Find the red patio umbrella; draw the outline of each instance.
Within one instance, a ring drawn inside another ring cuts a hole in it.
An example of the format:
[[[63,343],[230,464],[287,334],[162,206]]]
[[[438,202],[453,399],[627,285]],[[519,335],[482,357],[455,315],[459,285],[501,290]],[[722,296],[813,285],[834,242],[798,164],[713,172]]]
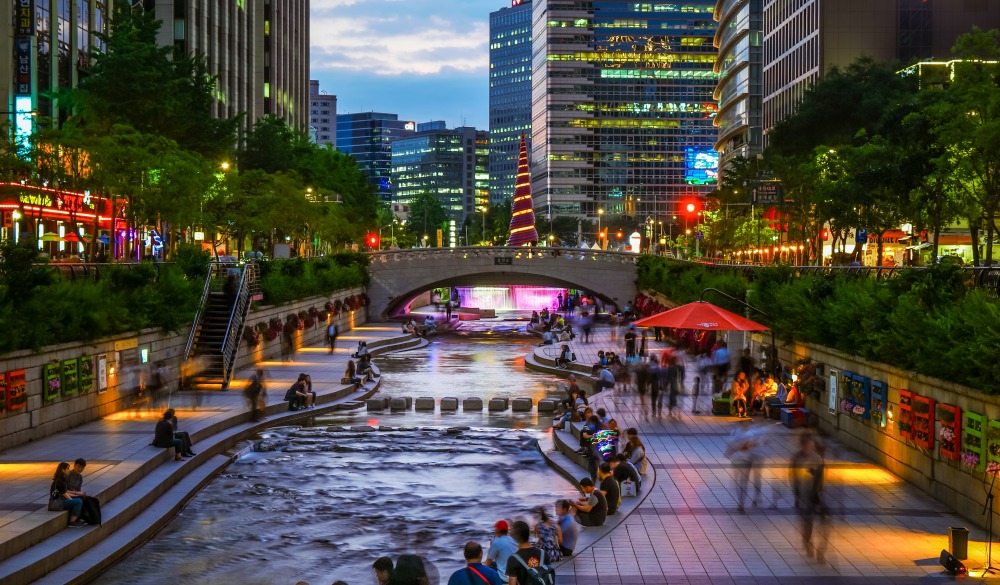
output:
[[[703,330],[769,331],[768,327],[707,302],[700,300],[648,317],[635,321],[634,325],[642,327],[656,327]]]

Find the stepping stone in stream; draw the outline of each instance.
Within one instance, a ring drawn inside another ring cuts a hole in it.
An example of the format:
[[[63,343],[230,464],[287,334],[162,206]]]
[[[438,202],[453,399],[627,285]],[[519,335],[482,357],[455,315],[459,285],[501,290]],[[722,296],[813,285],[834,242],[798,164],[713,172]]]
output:
[[[533,402],[531,398],[525,397],[519,397],[513,399],[512,404],[512,412],[530,412],[533,406]]]
[[[458,398],[452,397],[445,397],[440,400],[440,407],[442,412],[449,411],[458,411],[459,402]]]
[[[415,401],[415,410],[420,411],[433,411],[435,408],[435,400],[431,397],[418,397]]]
[[[489,412],[501,412],[505,411],[509,408],[509,404],[508,399],[499,397],[491,398],[488,405]]]
[[[463,411],[483,411],[483,402],[481,398],[475,397],[466,398],[463,402]]]

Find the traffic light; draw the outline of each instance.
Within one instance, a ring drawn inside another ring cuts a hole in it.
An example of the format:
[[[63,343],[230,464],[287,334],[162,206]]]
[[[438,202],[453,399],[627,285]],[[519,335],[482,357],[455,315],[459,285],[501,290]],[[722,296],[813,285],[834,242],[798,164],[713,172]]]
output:
[[[373,233],[369,233],[367,237],[367,241],[371,249],[379,249],[379,239],[378,235]]]
[[[618,231],[616,234],[617,239],[622,239],[624,234],[623,233],[622,231]]]
[[[829,239],[830,233],[828,229],[823,229],[821,233],[821,239],[825,241]]]

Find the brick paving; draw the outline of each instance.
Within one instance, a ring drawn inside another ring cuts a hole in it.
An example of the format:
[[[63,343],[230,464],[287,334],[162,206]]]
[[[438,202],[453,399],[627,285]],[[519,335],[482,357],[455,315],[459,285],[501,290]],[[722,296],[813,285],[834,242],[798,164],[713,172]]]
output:
[[[660,583],[765,584],[776,583],[910,583],[937,578],[943,571],[937,561],[942,549],[947,548],[949,526],[969,526],[967,522],[924,493],[833,440],[827,440],[826,500],[834,512],[829,527],[826,560],[821,562],[803,552],[800,517],[795,511],[788,479],[790,458],[797,445],[799,432],[756,416],[750,424],[768,437],[761,466],[764,493],[759,507],[751,507],[748,496],[746,514],[737,512],[735,468],[723,454],[729,436],[740,424],[735,417],[710,415],[710,395],[703,392],[699,406],[704,414],[692,416],[690,395],[695,368],[688,365],[686,391],[678,400],[684,414],[678,419],[657,418],[642,408],[635,392],[608,391],[591,402],[606,407],[624,427],[637,426],[650,462],[656,469],[656,483],[650,496],[618,527],[594,545],[558,567],[558,583],[586,585]],[[611,342],[607,327],[597,329],[593,343],[582,344],[579,337],[569,344],[581,364],[591,365],[600,349],[624,353],[624,341]],[[972,572],[986,564],[985,531],[971,528],[968,566]],[[546,346],[537,352],[550,356],[555,350]],[[662,348],[650,338],[650,350]]]

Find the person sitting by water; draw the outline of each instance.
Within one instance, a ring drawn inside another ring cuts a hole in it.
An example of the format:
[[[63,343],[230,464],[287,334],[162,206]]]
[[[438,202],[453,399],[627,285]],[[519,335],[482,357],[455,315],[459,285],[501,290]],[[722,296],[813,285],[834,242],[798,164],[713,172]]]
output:
[[[358,387],[362,384],[362,379],[358,374],[355,362],[352,360],[348,360],[343,378]]]
[[[436,323],[433,316],[429,314],[424,321],[424,334],[425,338],[428,335],[436,332]]]
[[[588,477],[584,477],[580,482],[580,488],[585,497],[575,502],[570,502],[571,506],[576,509],[576,521],[583,526],[603,526],[607,516],[608,508],[607,502],[603,493],[595,489],[592,479]]]
[[[614,388],[615,384],[615,377],[606,365],[599,370],[595,384],[595,391],[599,392],[607,388]]]
[[[547,322],[549,319],[549,312],[547,308],[543,308],[543,309],[539,315],[540,322]]]
[[[181,440],[182,448],[182,454],[188,457],[195,456],[195,453],[191,449],[193,443],[188,432],[178,431],[179,423],[173,409],[169,409],[171,415],[167,417],[173,428],[174,433],[174,437]]]
[[[316,394],[312,388],[311,376],[304,373],[300,373],[299,378],[297,378],[303,382],[303,393],[305,396],[305,408],[315,408]]]
[[[482,564],[483,550],[479,543],[472,541],[465,543],[463,554],[467,566],[455,571],[448,580],[448,585],[464,585],[468,584],[483,585],[503,585],[500,576],[496,570]]]
[[[557,367],[561,369],[567,368],[573,360],[573,356],[570,350],[569,346],[564,344],[562,347],[560,355],[556,358],[555,362]]]
[[[598,361],[592,366],[592,372],[595,376],[601,368],[607,365],[607,360],[605,352],[603,350],[599,350],[598,355]]]
[[[183,441],[179,438],[175,437],[174,428],[172,421],[174,417],[174,409],[168,409],[157,423],[155,427],[154,434],[153,446],[161,448],[174,448],[175,453],[174,458],[177,461],[185,461],[183,454]]]
[[[509,526],[506,520],[500,520],[495,523],[495,536],[490,545],[486,560],[483,562],[487,566],[493,568],[497,571],[503,581],[507,582],[507,563],[511,555],[515,553],[517,549],[517,544],[509,534]]]
[[[70,467],[68,462],[61,462],[57,466],[50,489],[49,511],[70,510],[69,527],[81,527],[87,525],[80,517],[83,505],[83,499],[78,492],[71,491],[68,486],[68,474]]]
[[[288,402],[290,411],[296,411],[305,407],[307,398],[306,389],[303,377],[301,376],[291,385],[284,396],[284,400]]]
[[[625,481],[633,481],[637,493],[641,488],[641,477],[636,467],[629,461],[627,456],[623,453],[620,453],[611,459],[612,472],[614,477],[620,484]]]
[[[575,335],[571,324],[566,324],[565,328],[559,335],[559,341],[571,341],[574,339]]]
[[[533,310],[529,323],[533,325],[538,324],[540,321],[540,317],[538,312]]]
[[[366,341],[360,341],[358,347],[357,351],[350,357],[360,358],[369,354],[369,350],[368,350]]]
[[[386,585],[390,579],[394,568],[392,560],[388,557],[383,556],[378,558],[372,565],[378,585]]]
[[[550,330],[546,330],[543,334],[542,346],[547,345],[552,345],[554,342],[553,334]]]
[[[357,369],[357,373],[364,376],[364,381],[366,382],[374,379],[374,369],[371,360],[371,356],[369,353],[358,360]]]
[[[634,465],[641,475],[645,474],[647,466],[647,460],[645,454],[644,446],[638,436],[637,429],[633,427],[626,430],[626,434],[627,442],[622,452],[627,456],[629,461]]]

